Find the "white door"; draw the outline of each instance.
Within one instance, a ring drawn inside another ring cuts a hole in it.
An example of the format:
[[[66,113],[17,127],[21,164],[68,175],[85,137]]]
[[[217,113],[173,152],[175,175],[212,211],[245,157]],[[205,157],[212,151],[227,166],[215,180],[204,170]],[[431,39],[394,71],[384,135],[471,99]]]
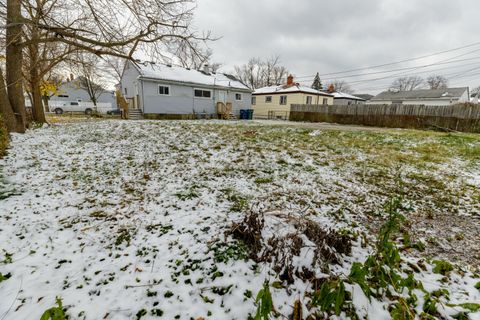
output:
[[[225,91],[219,91],[219,100],[217,101],[225,103],[227,102],[227,92]]]

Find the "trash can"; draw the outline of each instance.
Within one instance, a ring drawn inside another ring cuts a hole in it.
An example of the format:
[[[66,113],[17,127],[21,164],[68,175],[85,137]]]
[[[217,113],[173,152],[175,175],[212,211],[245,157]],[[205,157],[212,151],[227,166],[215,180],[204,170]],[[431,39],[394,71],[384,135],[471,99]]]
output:
[[[247,111],[248,110],[242,109],[240,111],[240,120],[244,120],[249,118],[246,117],[248,116]]]
[[[254,111],[253,109],[248,109],[247,112],[247,119],[251,120],[253,119],[253,115]]]

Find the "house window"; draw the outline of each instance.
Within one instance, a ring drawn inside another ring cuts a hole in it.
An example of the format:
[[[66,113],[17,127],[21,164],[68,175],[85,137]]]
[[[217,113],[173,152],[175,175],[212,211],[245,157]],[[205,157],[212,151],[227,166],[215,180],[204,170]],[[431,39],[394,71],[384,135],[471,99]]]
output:
[[[251,99],[251,103],[252,105],[256,105],[256,97],[252,97]]]
[[[237,101],[241,101],[242,99],[242,94],[240,93],[236,93],[235,96],[235,100]]]
[[[306,99],[306,104],[312,104],[312,96],[307,96]]]
[[[212,91],[208,90],[196,89],[194,91],[194,96],[198,98],[205,98],[210,99],[212,96]]]
[[[126,96],[128,95],[126,86],[124,89],[125,93],[125,97]]]
[[[58,96],[58,97],[63,98],[67,98],[70,96],[66,95],[61,95],[63,94],[59,95]]]
[[[286,105],[287,103],[287,96],[280,96],[280,105]]]
[[[327,98],[323,98],[323,105],[327,105],[328,103],[328,99]]]
[[[159,85],[158,88],[158,94],[161,95],[168,95],[166,96],[170,95],[170,88],[169,86]]]
[[[267,103],[271,103],[272,101],[272,96],[266,96],[265,99],[266,104]]]

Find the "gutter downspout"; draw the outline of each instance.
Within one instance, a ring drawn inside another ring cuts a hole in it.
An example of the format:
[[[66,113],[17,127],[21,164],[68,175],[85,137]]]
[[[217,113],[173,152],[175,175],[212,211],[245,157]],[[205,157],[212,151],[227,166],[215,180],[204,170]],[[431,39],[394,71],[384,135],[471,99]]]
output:
[[[142,110],[143,114],[147,113],[145,111],[144,94],[144,86],[143,79],[140,78],[139,81],[140,79],[142,94]]]

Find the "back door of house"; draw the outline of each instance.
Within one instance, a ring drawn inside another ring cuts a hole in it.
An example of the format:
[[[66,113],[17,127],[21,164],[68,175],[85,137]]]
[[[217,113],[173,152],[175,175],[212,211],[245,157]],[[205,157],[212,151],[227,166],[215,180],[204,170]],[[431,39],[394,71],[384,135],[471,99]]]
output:
[[[219,100],[217,101],[225,103],[227,102],[227,92],[225,91],[219,91]]]

